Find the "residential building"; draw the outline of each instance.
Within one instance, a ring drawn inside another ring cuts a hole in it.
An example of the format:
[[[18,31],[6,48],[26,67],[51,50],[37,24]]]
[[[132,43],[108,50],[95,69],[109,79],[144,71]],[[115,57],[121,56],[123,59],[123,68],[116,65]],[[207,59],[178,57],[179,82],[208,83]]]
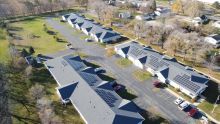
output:
[[[64,21],[68,21],[68,22],[72,27],[82,31],[87,35],[91,36],[93,38],[97,41],[103,43],[108,43],[115,42],[120,38],[121,38],[120,34],[115,32],[110,29],[102,27],[100,24],[94,22],[93,20],[87,19],[83,16],[78,14],[70,13],[72,14],[63,15],[62,18]]]
[[[152,75],[157,76],[160,81],[164,83],[166,83],[178,89],[184,93],[192,98],[194,98],[201,94],[207,87],[206,83],[207,84],[209,80],[206,76],[203,75],[198,73],[192,69],[178,62],[175,58],[171,58],[155,51],[149,47],[143,46],[135,42],[129,42],[121,44],[120,44],[114,47],[117,54],[121,55],[123,57],[128,59],[133,62],[133,64],[142,69],[146,70],[152,74]]]
[[[110,82],[103,80],[97,76],[93,68],[86,66],[79,56],[68,55],[66,56],[60,57],[49,60],[45,62],[45,65],[52,75],[58,84],[57,91],[61,99],[64,103],[71,102],[79,113],[83,119],[87,124],[142,124],[144,118],[138,113],[139,109],[132,101],[126,100],[121,98],[113,89]]]
[[[207,37],[206,36],[204,41],[211,44],[216,48],[219,48],[220,46],[220,35],[218,34],[213,34],[211,35]]]
[[[126,19],[131,18],[131,13],[129,12],[120,12],[119,14],[119,18]]]
[[[198,0],[198,1],[210,4],[213,4],[215,2],[220,2],[219,0]]]
[[[220,28],[220,21],[216,21],[211,25],[216,28]]]

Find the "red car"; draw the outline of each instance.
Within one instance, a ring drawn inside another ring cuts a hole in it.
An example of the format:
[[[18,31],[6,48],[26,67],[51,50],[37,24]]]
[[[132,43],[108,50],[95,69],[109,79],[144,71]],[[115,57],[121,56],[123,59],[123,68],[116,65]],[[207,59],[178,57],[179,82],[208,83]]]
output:
[[[154,81],[153,85],[155,85],[153,86],[159,88],[161,85],[162,84],[158,81]]]
[[[192,108],[188,113],[189,116],[193,117],[198,111],[196,108]]]

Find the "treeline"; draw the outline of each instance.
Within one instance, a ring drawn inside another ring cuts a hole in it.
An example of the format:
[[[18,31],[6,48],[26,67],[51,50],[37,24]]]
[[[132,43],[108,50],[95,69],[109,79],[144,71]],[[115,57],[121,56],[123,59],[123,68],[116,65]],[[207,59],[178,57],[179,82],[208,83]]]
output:
[[[0,0],[0,19],[3,19],[11,17],[20,16],[34,15],[48,12],[52,12],[62,10],[70,9],[74,7],[79,5],[82,6],[87,5],[88,1],[89,0]]]

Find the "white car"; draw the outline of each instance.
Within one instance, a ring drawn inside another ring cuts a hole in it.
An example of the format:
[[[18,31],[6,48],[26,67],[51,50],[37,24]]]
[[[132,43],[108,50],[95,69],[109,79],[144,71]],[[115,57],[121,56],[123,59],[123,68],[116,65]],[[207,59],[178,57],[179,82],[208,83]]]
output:
[[[104,69],[100,68],[96,68],[94,71],[97,73],[102,74],[100,73],[105,73],[106,71]]]
[[[175,104],[179,105],[185,101],[181,98],[179,98],[174,101]]]
[[[183,102],[180,104],[179,104],[178,108],[181,110],[183,110],[189,106],[189,103],[185,101]]]

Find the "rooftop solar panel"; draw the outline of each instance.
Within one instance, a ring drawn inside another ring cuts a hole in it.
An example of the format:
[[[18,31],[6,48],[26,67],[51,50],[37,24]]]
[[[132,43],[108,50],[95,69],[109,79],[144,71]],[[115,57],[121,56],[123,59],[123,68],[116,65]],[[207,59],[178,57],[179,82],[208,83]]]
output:
[[[114,107],[114,103],[115,103],[117,99],[114,95],[107,91],[99,89],[94,90],[98,93],[98,94],[110,107]]]
[[[91,86],[95,85],[93,84],[96,83],[98,81],[96,77],[94,75],[82,72],[80,72],[80,74],[85,81]]]
[[[189,76],[188,75],[184,75],[182,76],[178,75],[175,77],[174,78],[175,81],[183,86],[184,86],[189,89],[195,92],[198,92],[196,91],[200,89],[200,86],[195,84],[194,82],[190,81]]]

